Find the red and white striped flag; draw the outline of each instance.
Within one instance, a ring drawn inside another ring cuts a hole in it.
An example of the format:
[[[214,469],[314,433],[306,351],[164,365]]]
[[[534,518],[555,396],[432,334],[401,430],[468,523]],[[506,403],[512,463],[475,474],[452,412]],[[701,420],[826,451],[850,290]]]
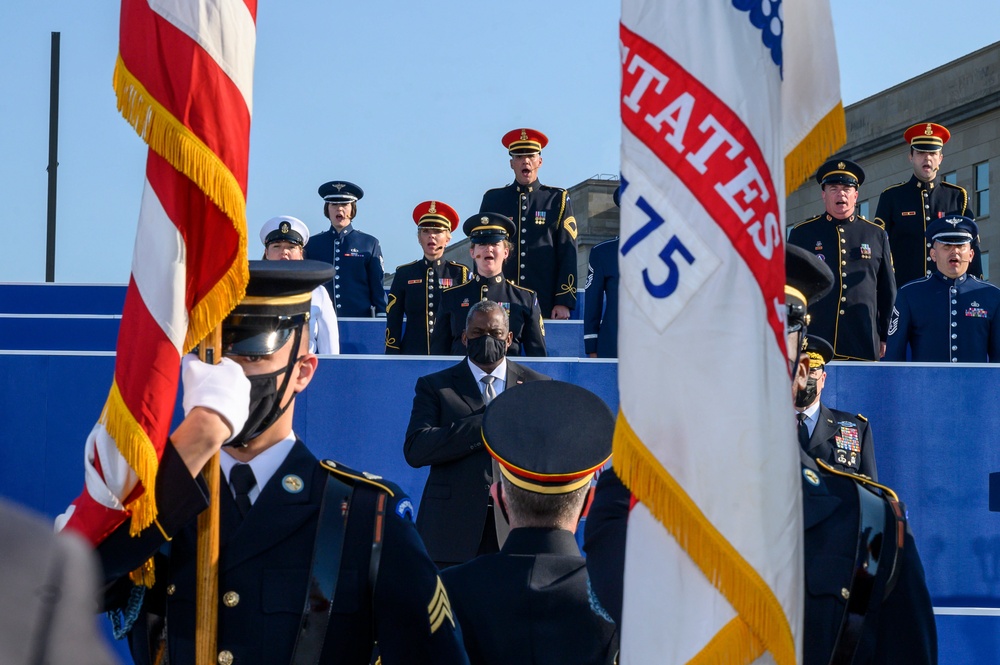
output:
[[[799,456],[791,415],[790,379],[785,349],[784,292],[784,206],[786,191],[802,182],[846,138],[828,0],[699,2],[624,0],[621,23],[622,198],[621,203],[620,412],[614,447],[614,468],[640,502],[629,517],[623,613],[622,654],[624,663],[795,663],[801,648],[803,581]]]
[[[158,465],[169,433],[179,378],[180,358],[212,331],[243,297],[248,277],[246,222],[245,214],[255,41],[256,0],[122,0],[119,54],[112,79],[121,113],[150,147],[129,283],[119,332],[114,380],[102,414],[87,440],[85,488],[59,521],[97,544],[130,515],[133,535],[153,524],[157,516],[154,491]]]

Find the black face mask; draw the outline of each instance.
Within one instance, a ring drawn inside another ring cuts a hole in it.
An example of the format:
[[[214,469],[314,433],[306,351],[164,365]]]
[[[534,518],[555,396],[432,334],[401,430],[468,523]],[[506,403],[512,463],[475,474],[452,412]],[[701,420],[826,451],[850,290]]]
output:
[[[467,338],[467,349],[469,358],[474,362],[483,365],[489,365],[499,362],[506,354],[507,347],[506,340],[501,340],[489,335],[483,335],[476,338]]]
[[[816,399],[817,393],[817,377],[810,376],[807,380],[806,387],[797,391],[794,404],[799,408],[804,408],[809,406]]]
[[[242,447],[265,431],[285,412],[292,402],[291,398],[283,408],[280,404],[279,395],[283,395],[291,377],[291,372],[297,360],[292,354],[286,367],[270,373],[246,376],[250,383],[250,401],[248,418],[241,432],[225,445]],[[301,333],[298,329],[293,337],[293,348],[298,348]],[[276,379],[284,373],[285,377],[278,388]]]

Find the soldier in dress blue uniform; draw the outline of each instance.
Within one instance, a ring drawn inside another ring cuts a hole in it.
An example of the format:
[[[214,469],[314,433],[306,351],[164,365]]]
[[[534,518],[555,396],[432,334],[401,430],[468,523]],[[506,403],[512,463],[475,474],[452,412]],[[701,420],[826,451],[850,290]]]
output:
[[[616,235],[614,238],[595,245],[591,250],[588,261],[588,275],[585,285],[586,297],[584,303],[583,325],[585,352],[589,357],[618,358],[618,302],[619,272],[618,259],[620,240]],[[616,206],[620,206],[620,187],[614,191],[613,199]]]
[[[389,293],[387,311],[385,353],[393,354],[430,355],[430,337],[433,332],[444,289],[464,284],[468,277],[468,269],[466,265],[442,259],[444,251],[459,223],[458,213],[448,204],[438,201],[425,201],[414,207],[413,218],[418,228],[417,237],[424,254],[423,259],[397,267]],[[404,329],[404,313],[406,320]]]
[[[840,470],[861,474],[878,481],[872,432],[869,421],[862,415],[830,408],[820,401],[827,376],[825,366],[833,359],[833,348],[827,341],[811,333],[806,338],[805,351],[809,361],[809,373],[806,385],[796,393],[794,403],[798,424],[800,445],[809,456],[822,460]]]
[[[615,623],[590,602],[589,576],[574,535],[595,472],[610,459],[615,420],[608,406],[597,396],[581,387],[558,381],[538,381],[506,389],[487,406],[483,419],[482,440],[500,470],[498,500],[512,527],[499,553],[486,554],[441,573],[461,625],[467,652],[473,665],[506,665],[512,663],[572,663],[576,665],[600,665],[615,662],[618,641]]]
[[[820,167],[815,178],[821,186],[826,213],[792,226],[787,242],[812,252],[826,263],[835,276],[834,292],[810,308],[811,328],[815,334],[831,342],[835,351],[835,359],[877,361],[885,351],[889,319],[896,291],[888,237],[880,226],[855,214],[859,189],[865,178],[863,169],[857,164],[848,160],[831,160]]]
[[[292,430],[295,396],[309,385],[319,363],[303,340],[309,316],[310,291],[333,276],[331,265],[309,261],[251,261],[247,297],[223,323],[223,362],[209,366],[188,355],[183,368],[185,419],[171,436],[159,466],[156,484],[156,524],[131,538],[127,521],[98,546],[109,587],[109,606],[122,609],[136,663],[195,663],[197,516],[209,503],[199,471],[221,449],[219,585],[217,661],[220,665],[330,662],[368,665],[376,645],[386,663],[468,663],[447,593],[412,524],[412,503],[398,487],[376,475],[355,472],[335,462],[317,460]],[[155,582],[150,589],[132,586],[127,574],[155,553]]]
[[[335,266],[334,279],[325,285],[335,305],[337,317],[381,317],[386,315],[386,298],[383,286],[384,269],[382,252],[378,239],[354,228],[353,221],[357,213],[357,201],[363,197],[364,192],[358,185],[345,181],[331,181],[320,186],[318,191],[324,202],[324,216],[329,219],[331,228],[313,237],[307,251],[308,258],[329,262]]]
[[[950,132],[944,126],[933,123],[921,123],[912,126],[904,132],[904,139],[909,146],[909,159],[914,173],[908,181],[887,187],[880,195],[874,221],[885,228],[890,241],[897,285],[901,286],[913,280],[925,277],[932,266],[928,256],[929,245],[925,237],[928,226],[936,219],[949,215],[975,217],[969,205],[968,192],[960,186],[943,181],[938,175],[943,159],[943,146],[950,138]],[[982,269],[977,237],[972,241],[975,254],[970,270],[973,275],[981,277]]]
[[[906,511],[892,490],[857,474],[842,472],[800,451],[803,506],[805,594],[802,665],[828,665],[835,662],[868,665],[889,663],[929,665],[937,662],[936,625],[922,565],[906,516]],[[599,601],[613,619],[622,620],[622,593],[628,514],[634,500],[615,472],[603,471],[587,518],[585,548],[592,586]],[[792,397],[805,386],[810,361],[800,351],[806,330],[807,308],[834,287],[833,294],[837,293],[832,274],[816,257],[794,246],[786,246],[786,299],[788,330],[788,361],[793,368]]]
[[[930,255],[935,268],[929,276],[909,283],[899,290],[890,320],[888,345],[885,360],[906,361],[908,347],[912,361],[922,362],[1000,362],[1000,289],[968,273],[976,251],[970,245],[978,235],[978,225],[970,218],[959,215],[934,220],[928,228],[927,238],[931,246]]]
[[[569,196],[565,189],[541,185],[536,174],[542,163],[541,151],[549,140],[539,131],[521,127],[505,134],[502,141],[510,156],[510,165],[515,175],[515,182],[502,188],[488,190],[483,197],[479,212],[495,212],[510,218],[516,225],[510,237],[514,247],[513,260],[504,266],[504,274],[515,284],[535,291],[543,316],[554,319],[568,319],[576,304],[577,226]]]
[[[431,338],[431,354],[436,355],[466,355],[462,340],[470,305],[482,300],[490,300],[498,303],[507,310],[513,341],[508,349],[508,355],[519,356],[523,348],[525,356],[546,356],[543,322],[536,294],[529,289],[523,288],[504,278],[503,265],[511,251],[510,237],[515,227],[510,219],[495,213],[482,213],[468,218],[463,225],[463,230],[470,240],[470,254],[476,265],[476,273],[465,284],[445,290],[434,333]]]

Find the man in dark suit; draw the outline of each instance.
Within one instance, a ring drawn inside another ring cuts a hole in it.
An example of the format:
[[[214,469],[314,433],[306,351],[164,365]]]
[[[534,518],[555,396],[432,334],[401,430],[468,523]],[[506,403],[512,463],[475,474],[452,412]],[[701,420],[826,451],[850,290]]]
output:
[[[871,665],[886,663],[929,665],[937,662],[936,625],[922,565],[902,504],[891,490],[856,474],[842,472],[800,450],[804,539],[804,593],[803,665],[826,665],[837,662]],[[612,470],[601,474],[587,520],[584,546],[592,587],[600,603],[617,622],[622,618],[622,594],[628,519],[635,498]],[[833,275],[818,258],[796,246],[786,246],[787,354],[792,373],[791,397],[806,386],[809,361],[800,351],[806,330],[806,306],[822,298],[833,286]]]
[[[516,180],[505,187],[488,190],[482,198],[480,213],[498,213],[512,219],[516,228],[510,238],[517,249],[513,260],[504,265],[504,274],[513,284],[536,291],[543,316],[554,319],[568,319],[576,304],[577,225],[568,193],[565,189],[543,185],[538,181],[538,171],[542,164],[541,151],[549,141],[544,134],[534,129],[518,128],[504,135],[501,140],[510,157],[510,165]]]
[[[871,427],[864,415],[829,408],[820,401],[827,376],[825,366],[833,357],[833,349],[827,341],[815,335],[807,335],[805,352],[809,359],[809,373],[806,386],[797,391],[794,402],[798,428],[799,441],[804,451],[813,458],[820,459],[840,470],[864,475],[877,481],[877,472]]]
[[[319,362],[308,350],[306,339],[311,290],[330,279],[333,267],[314,261],[251,261],[247,297],[223,323],[224,361],[211,366],[188,355],[183,368],[185,418],[171,436],[159,466],[155,495],[158,513],[156,524],[131,538],[127,521],[100,544],[99,551],[110,588],[108,605],[122,610],[136,664],[160,662],[164,646],[170,663],[195,663],[197,552],[197,515],[209,504],[199,472],[221,448],[220,528],[217,661],[220,665],[304,662],[370,663],[376,642],[385,662],[427,663],[468,663],[447,595],[412,523],[412,504],[397,486],[374,475],[357,473],[330,460],[318,461],[292,430],[295,396],[309,385]],[[132,587],[128,574],[156,553],[153,588]]]
[[[462,340],[467,349],[467,357],[454,366],[418,379],[404,446],[405,459],[414,468],[431,467],[419,506],[417,528],[432,559],[442,567],[467,561],[478,554],[498,551],[498,543],[489,491],[493,473],[490,457],[483,446],[481,427],[486,403],[508,387],[549,378],[506,358],[506,351],[512,339],[505,310],[497,303],[487,300],[476,302],[471,306]]]
[[[929,225],[935,220],[951,214],[974,217],[967,191],[961,186],[945,181],[938,176],[943,160],[943,146],[950,138],[950,131],[937,123],[921,123],[907,128],[903,136],[909,148],[909,160],[914,172],[909,180],[886,188],[880,195],[874,221],[885,228],[891,245],[896,282],[900,287],[914,280],[924,278],[934,265],[928,251],[931,246],[925,237]],[[982,266],[977,236],[972,239],[973,258],[969,270],[972,275],[982,278]]]
[[[330,181],[320,186],[318,191],[324,202],[324,216],[330,221],[330,228],[314,236],[308,246],[306,254],[308,258],[331,263],[335,269],[335,278],[325,284],[334,305],[338,317],[381,317],[386,315],[386,297],[383,285],[384,269],[382,252],[379,241],[375,236],[356,230],[353,221],[357,214],[357,201],[363,197],[364,193],[361,187],[346,181]]]
[[[500,469],[498,500],[512,528],[499,553],[485,555],[441,573],[461,625],[466,648],[473,665],[505,665],[511,663],[572,663],[576,665],[599,665],[613,663],[617,654],[617,633],[615,623],[591,604],[587,568],[574,536],[595,471],[609,460],[615,423],[613,413],[599,397],[581,387],[558,381],[528,383],[507,391],[488,405],[483,421],[483,441]]]
[[[443,259],[444,251],[459,223],[458,213],[448,204],[438,201],[425,201],[416,206],[412,215],[418,229],[417,237],[423,251],[423,259],[397,267],[390,289],[387,309],[385,354],[429,355],[431,338],[440,308],[444,289],[464,284],[468,277],[468,266]]]

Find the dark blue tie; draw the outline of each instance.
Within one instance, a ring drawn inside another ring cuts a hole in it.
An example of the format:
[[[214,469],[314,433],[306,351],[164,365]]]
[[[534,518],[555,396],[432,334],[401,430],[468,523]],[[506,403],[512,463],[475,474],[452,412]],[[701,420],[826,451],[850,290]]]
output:
[[[237,464],[230,470],[230,484],[234,491],[235,495],[235,501],[242,517],[245,518],[251,506],[249,494],[256,484],[256,480],[252,469],[249,464]]]

